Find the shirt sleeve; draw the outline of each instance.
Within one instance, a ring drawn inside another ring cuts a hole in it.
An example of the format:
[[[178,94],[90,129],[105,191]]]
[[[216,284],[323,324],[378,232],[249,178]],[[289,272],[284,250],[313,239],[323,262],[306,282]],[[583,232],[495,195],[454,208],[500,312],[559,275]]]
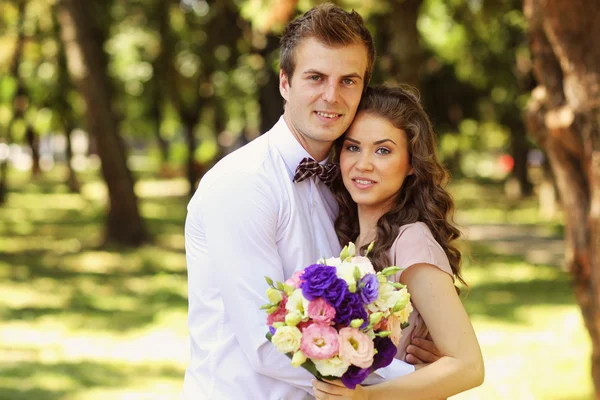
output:
[[[425,263],[433,265],[452,276],[453,280],[454,279],[452,270],[447,256],[443,249],[435,239],[426,224],[418,222],[404,227],[400,232],[393,246],[393,261],[397,267],[402,268],[395,280],[398,281],[402,272],[411,266],[418,264]]]
[[[208,251],[209,264],[201,268],[211,268],[215,282],[222,296],[225,313],[232,327],[237,340],[254,371],[310,392],[312,376],[304,369],[292,367],[286,355],[279,353],[265,337],[267,330],[265,311],[258,308],[268,302],[266,295],[267,284],[264,278],[266,275],[276,281],[284,281],[283,267],[277,245],[277,234],[279,206],[268,184],[253,175],[249,176],[238,173],[220,178],[204,191],[202,198],[189,210],[191,220],[190,229],[194,229],[194,222],[201,224],[204,229]]]

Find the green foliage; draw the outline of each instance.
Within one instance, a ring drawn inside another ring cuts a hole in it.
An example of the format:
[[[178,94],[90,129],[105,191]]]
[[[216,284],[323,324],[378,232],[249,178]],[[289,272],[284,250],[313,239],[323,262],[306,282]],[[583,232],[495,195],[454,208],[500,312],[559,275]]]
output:
[[[453,135],[454,139],[442,139],[442,157],[447,161],[458,153],[497,154],[509,152],[510,134],[525,135],[521,117],[531,83],[531,77],[525,30],[525,22],[519,1],[491,2],[456,0],[450,2],[437,0],[425,0],[419,20],[418,26],[428,53],[422,90],[425,104],[440,135]],[[457,171],[470,175],[477,169]]]

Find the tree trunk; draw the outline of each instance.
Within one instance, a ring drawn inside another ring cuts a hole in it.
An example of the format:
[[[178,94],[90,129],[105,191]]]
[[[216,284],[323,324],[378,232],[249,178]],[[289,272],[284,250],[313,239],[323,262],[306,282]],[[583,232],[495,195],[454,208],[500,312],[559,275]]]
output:
[[[526,115],[530,133],[546,151],[557,185],[566,220],[566,266],[573,278],[575,294],[592,341],[592,376],[596,393],[595,398],[600,400],[600,48],[596,42],[600,34],[598,19],[600,0],[525,0],[524,11],[529,23],[529,40],[534,63],[534,73],[540,85],[533,90]]]
[[[170,53],[166,46],[168,46],[167,39],[169,29],[168,25],[169,11],[169,5],[168,1],[161,0],[155,4],[153,19],[157,24],[156,28],[161,38],[161,42],[159,51],[153,63],[153,76],[149,86],[151,93],[152,101],[150,113],[155,126],[154,133],[161,155],[161,171],[166,172],[166,169],[169,157],[169,142],[161,136],[161,125],[163,116],[162,109],[164,96],[169,92],[168,84],[169,64],[170,60],[169,57]]]
[[[283,99],[279,90],[279,78],[278,74],[272,67],[271,63],[272,59],[272,55],[279,47],[279,38],[271,33],[265,35],[264,48],[258,49],[258,53],[262,56],[265,61],[263,70],[260,76],[260,90],[259,95],[260,117],[260,134],[265,133],[273,127],[283,113]],[[261,33],[254,33],[257,35],[261,35]]]
[[[183,126],[184,134],[186,141],[188,151],[188,155],[186,169],[186,176],[188,180],[189,184],[189,195],[192,196],[195,192],[198,181],[198,176],[197,169],[199,166],[195,158],[195,153],[197,146],[197,142],[194,130],[196,123],[194,120],[189,121],[184,119]]]
[[[169,142],[161,136],[162,108],[161,110],[160,92],[158,88],[153,88],[153,96],[151,108],[151,117],[154,123],[154,135],[156,139],[160,152],[160,156],[161,170],[165,168],[168,162],[169,156]]]
[[[72,160],[73,156],[71,135],[73,130],[73,126],[69,124],[65,124],[64,131],[66,142],[66,151],[67,177],[67,184],[69,188],[72,193],[81,193],[81,185],[77,177],[77,175],[72,165]]]
[[[17,87],[15,97],[13,101],[13,115],[7,127],[6,134],[6,144],[10,145],[12,141],[12,129],[15,119],[22,117],[27,106],[27,101],[23,96],[24,91],[22,81],[19,76],[18,70],[21,60],[25,39],[23,26],[24,25],[26,0],[19,0],[17,10],[17,36],[14,50],[10,66],[10,75],[14,77],[17,81]],[[7,181],[9,157],[0,161],[0,204],[4,204],[7,198],[8,186]]]
[[[376,41],[380,56],[377,61],[377,66],[382,72],[382,76],[386,77],[386,82],[394,84],[404,83],[409,84],[418,88],[420,83],[420,70],[423,58],[423,50],[421,46],[421,37],[417,29],[417,21],[423,0],[392,0],[390,4],[390,9],[388,13],[375,17],[377,26],[381,28]]]
[[[510,152],[513,158],[514,164],[511,175],[514,178],[518,185],[519,198],[525,197],[531,195],[533,186],[528,176],[528,162],[527,158],[530,146],[523,130],[524,126],[510,126],[511,133]]]
[[[0,206],[6,203],[8,195],[8,182],[7,184],[8,176],[8,164],[9,160],[8,153],[6,158],[0,160]],[[12,141],[12,128],[14,117],[13,117],[6,130],[6,145],[10,144]]]
[[[53,101],[59,116],[66,142],[65,154],[67,170],[66,182],[71,192],[76,193],[80,193],[81,187],[75,171],[72,164],[73,154],[71,136],[72,132],[75,128],[75,119],[73,110],[66,94],[73,89],[73,85],[70,79],[68,69],[65,50],[63,43],[60,38],[60,26],[57,15],[60,11],[59,7],[55,5],[52,9],[52,16],[54,28],[54,33],[58,47],[57,56],[57,77],[58,85],[61,89],[61,93],[56,96]]]
[[[39,138],[29,123],[26,130],[26,139],[31,151],[32,158],[31,177],[34,179],[40,176],[41,172],[40,163],[40,159]]]
[[[92,8],[100,5],[94,2],[82,2],[74,0],[62,0],[59,18],[61,25],[61,35],[66,51],[69,70],[74,81],[86,103],[87,109],[88,131],[95,140],[102,167],[102,173],[108,188],[109,208],[106,224],[106,241],[131,246],[138,246],[147,240],[147,234],[139,212],[137,198],[134,192],[134,183],[133,178],[127,166],[125,147],[119,135],[117,119],[111,105],[110,83],[107,76],[107,61],[103,48],[104,40],[103,33],[96,24],[95,15],[92,14]]]

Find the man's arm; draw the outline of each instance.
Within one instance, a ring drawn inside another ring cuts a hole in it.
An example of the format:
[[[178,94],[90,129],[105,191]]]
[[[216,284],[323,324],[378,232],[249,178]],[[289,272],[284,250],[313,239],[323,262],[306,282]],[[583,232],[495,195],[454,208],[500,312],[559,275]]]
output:
[[[310,386],[311,375],[303,369],[291,367],[289,358],[276,351],[275,347],[264,338],[267,331],[265,311],[258,308],[267,302],[266,295],[267,285],[263,276],[268,276],[277,281],[284,281],[283,268],[277,245],[277,233],[279,206],[268,186],[252,176],[226,176],[213,184],[208,191],[204,192],[202,199],[190,208],[190,220],[186,234],[186,239],[192,240],[199,223],[204,228],[210,261],[208,265],[212,270],[224,303],[225,312],[234,331],[235,336],[254,371],[308,391],[312,390]]]

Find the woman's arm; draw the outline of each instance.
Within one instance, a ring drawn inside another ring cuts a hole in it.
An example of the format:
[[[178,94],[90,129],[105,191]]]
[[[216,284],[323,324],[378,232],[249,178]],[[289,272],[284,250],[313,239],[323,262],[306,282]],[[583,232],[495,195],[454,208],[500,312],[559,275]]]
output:
[[[376,385],[359,388],[353,391],[334,385],[323,386],[319,381],[314,387],[320,392],[341,395],[340,399],[374,399],[379,400],[392,399],[397,400],[408,399],[412,400],[443,399],[483,384],[484,374],[483,360],[478,342],[467,314],[456,292],[450,275],[429,264],[418,264],[406,269],[401,276],[401,283],[406,284],[411,294],[411,299],[423,318],[437,347],[443,355],[436,361],[408,375]]]
[[[472,388],[481,385],[484,379],[484,363],[478,342],[468,316],[457,294],[450,276],[433,265],[425,264],[417,264],[406,269],[399,280],[408,287],[412,302],[419,311],[435,343],[443,355],[439,360],[409,375],[365,389],[371,398],[384,400],[388,398],[401,399],[436,399],[445,398]]]

